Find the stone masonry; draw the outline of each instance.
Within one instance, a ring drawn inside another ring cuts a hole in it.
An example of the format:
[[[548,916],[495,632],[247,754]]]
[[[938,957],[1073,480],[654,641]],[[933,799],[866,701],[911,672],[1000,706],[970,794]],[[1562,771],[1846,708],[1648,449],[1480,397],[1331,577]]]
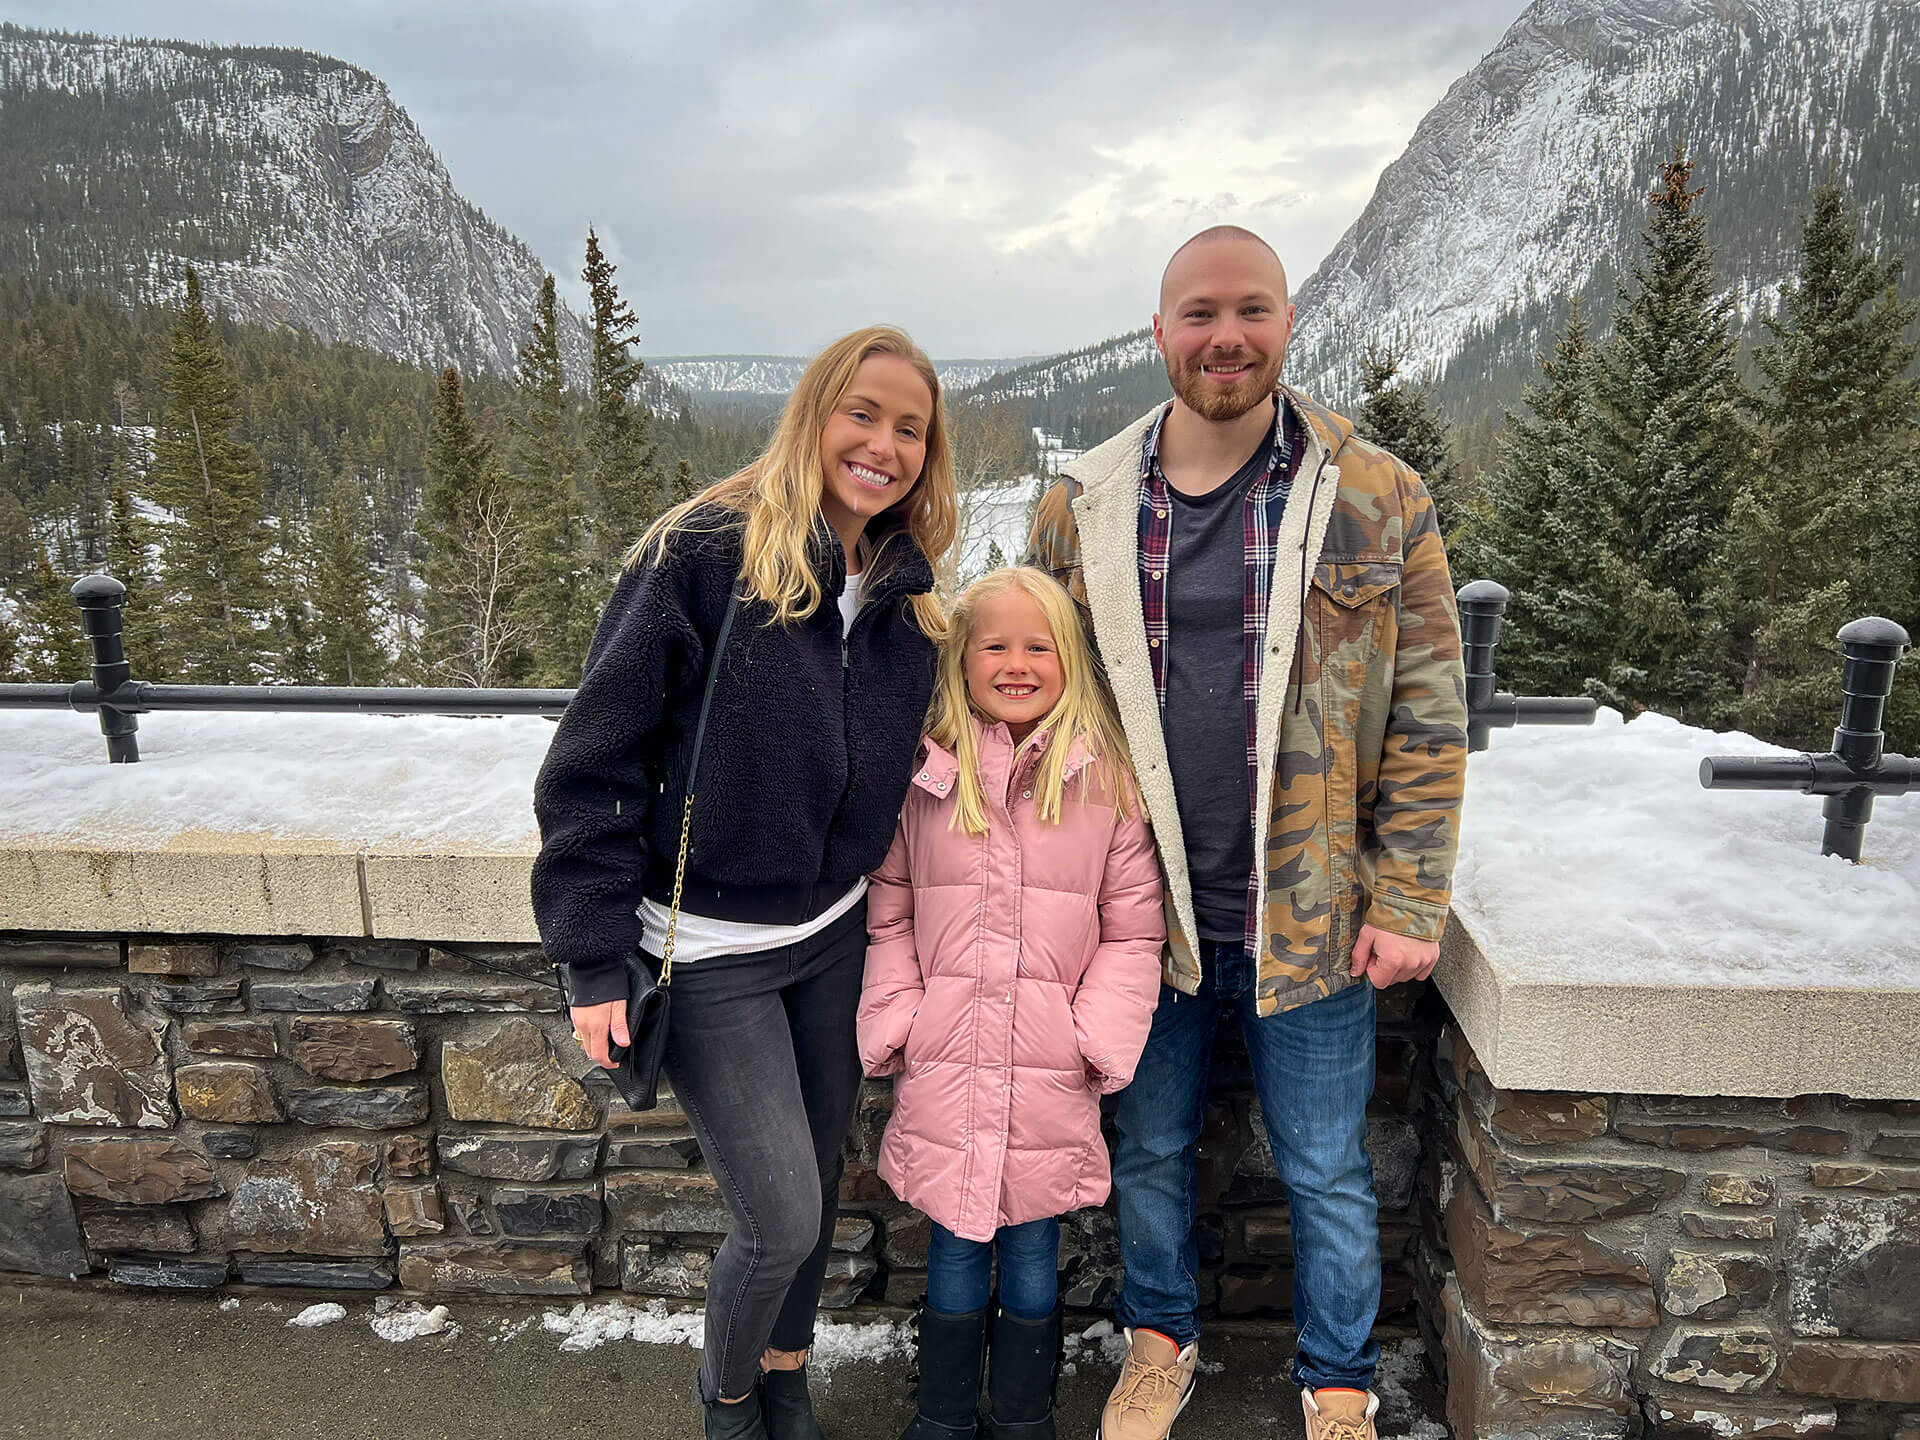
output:
[[[497,945],[473,953],[503,974],[426,942],[236,937],[46,936],[0,931],[0,1275],[205,1290],[236,1282],[317,1290],[584,1296],[598,1290],[698,1300],[729,1216],[684,1115],[672,1102],[636,1115],[577,1050],[538,947]],[[1863,1103],[1824,1095],[1742,1100],[1496,1089],[1432,988],[1417,985],[1383,995],[1369,1139],[1382,1206],[1383,1320],[1417,1320],[1448,1389],[1448,1419],[1461,1440],[1612,1440],[1613,1436],[1920,1438],[1920,1100]],[[1236,1030],[1223,1029],[1199,1168],[1201,1286],[1210,1314],[1284,1322],[1292,1303],[1291,1228]],[[928,1222],[889,1193],[872,1169],[892,1090],[870,1082],[859,1099],[825,1306],[915,1302],[924,1289]],[[1121,1276],[1111,1207],[1070,1217],[1062,1240],[1062,1293],[1082,1313],[1109,1309]]]
[[[729,1216],[685,1117],[669,1097],[655,1112],[634,1114],[577,1049],[539,949],[501,945],[468,952],[514,974],[500,974],[432,944],[327,938],[38,936],[0,932],[0,1270],[141,1286],[212,1288],[232,1282],[321,1289],[578,1296],[602,1289],[697,1300]],[[1200,1156],[1202,1291],[1216,1314],[1284,1321],[1293,1300],[1286,1199],[1261,1132],[1244,1051],[1231,1029],[1221,1036],[1218,1086]],[[872,1167],[892,1101],[889,1083],[866,1085],[849,1142],[842,1215],[823,1304],[913,1303],[924,1290],[928,1221],[893,1198]],[[1414,1297],[1419,1098],[1414,1084],[1438,1022],[1414,1017],[1424,990],[1403,987],[1382,1004],[1378,1097],[1369,1125],[1383,1205],[1385,1313],[1403,1318]],[[1063,1289],[1070,1306],[1104,1312],[1116,1295],[1120,1269],[1111,1208],[1073,1216],[1063,1236]]]
[[[1831,1096],[1755,1099],[1512,1091],[1494,1087],[1458,1030],[1447,1025],[1433,1055],[1432,1084],[1423,1087],[1419,1311],[1432,1358],[1448,1380],[1448,1418],[1457,1435],[1489,1440],[1601,1440],[1605,1437],[1909,1436],[1920,1432],[1920,1164],[1920,1103],[1862,1103]]]

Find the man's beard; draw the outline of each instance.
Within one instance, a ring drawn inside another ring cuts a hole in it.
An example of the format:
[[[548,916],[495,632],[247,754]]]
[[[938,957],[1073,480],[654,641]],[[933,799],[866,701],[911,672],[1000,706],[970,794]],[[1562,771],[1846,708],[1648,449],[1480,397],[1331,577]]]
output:
[[[1223,387],[1207,378],[1203,372],[1207,359],[1196,360],[1189,366],[1182,365],[1170,354],[1163,358],[1171,387],[1181,402],[1208,421],[1222,423],[1238,419],[1269,399],[1278,382],[1285,354],[1283,350],[1261,363],[1254,356],[1255,367],[1230,387]]]

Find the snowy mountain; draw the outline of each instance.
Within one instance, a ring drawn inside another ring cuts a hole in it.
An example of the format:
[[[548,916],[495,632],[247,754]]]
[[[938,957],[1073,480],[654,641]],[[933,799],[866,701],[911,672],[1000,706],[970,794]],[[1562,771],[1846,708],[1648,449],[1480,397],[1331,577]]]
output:
[[[460,196],[441,161],[383,83],[362,69],[312,53],[53,34],[0,25],[0,266],[48,285],[106,291],[130,303],[177,303],[185,264],[196,265],[209,298],[238,321],[303,327],[325,340],[357,342],[417,363],[509,371],[530,324],[545,266],[529,248]],[[573,318],[563,334],[570,369],[585,369],[585,330]]]
[[[1384,171],[1368,207],[1294,296],[1300,313],[1286,373],[1297,385],[1336,404],[1352,405],[1360,355],[1370,341],[1394,342],[1411,373],[1432,373],[1453,419],[1475,418],[1513,403],[1577,294],[1604,323],[1620,276],[1633,261],[1656,168],[1683,141],[1693,158],[1721,274],[1751,328],[1797,263],[1799,234],[1814,188],[1830,173],[1847,185],[1882,253],[1920,254],[1920,170],[1911,157],[1912,117],[1920,113],[1920,8],[1910,0],[1539,0],[1421,122],[1403,154]],[[1148,333],[1139,332],[994,379],[982,393],[1037,396],[1036,423],[1063,424],[1063,410],[1136,412],[1166,391]]]
[[[649,372],[697,398],[719,395],[784,396],[790,393],[811,357],[760,355],[707,355],[653,358],[647,362]],[[1018,360],[958,359],[949,361],[935,360],[935,367],[945,385],[954,391],[971,387],[1022,362]]]

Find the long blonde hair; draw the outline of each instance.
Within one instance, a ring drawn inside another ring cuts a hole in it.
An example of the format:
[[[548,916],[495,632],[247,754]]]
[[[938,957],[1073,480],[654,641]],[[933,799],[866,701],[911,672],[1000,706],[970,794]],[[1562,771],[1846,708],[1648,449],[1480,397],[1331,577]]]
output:
[[[1095,770],[1105,769],[1117,814],[1130,815],[1136,802],[1130,757],[1114,701],[1100,673],[1071,595],[1055,579],[1037,567],[1017,566],[993,570],[966,588],[954,603],[942,647],[927,727],[927,738],[952,752],[960,762],[953,824],[976,836],[986,834],[989,823],[965,668],[965,656],[982,601],[1012,591],[1023,593],[1037,602],[1053,634],[1063,679],[1061,697],[1027,740],[1051,732],[1034,784],[1039,819],[1056,824],[1060,821],[1067,760],[1076,741],[1084,741],[1096,761],[1081,771],[1082,797]]]
[[[869,521],[864,537],[869,578],[886,573],[889,543],[904,532],[936,567],[957,536],[958,514],[949,423],[937,373],[928,357],[901,329],[874,325],[851,333],[829,344],[807,367],[787,402],[766,450],[746,466],[665,512],[647,530],[626,557],[629,566],[648,554],[658,564],[673,532],[713,528],[702,521],[743,524],[744,597],[770,606],[773,622],[786,623],[812,614],[823,601],[822,588],[808,554],[825,487],[822,433],[865,359],[875,355],[896,355],[911,364],[929,388],[933,403],[927,425],[924,466],[908,495]],[[914,618],[920,631],[937,641],[945,630],[941,598],[931,592],[912,597]]]

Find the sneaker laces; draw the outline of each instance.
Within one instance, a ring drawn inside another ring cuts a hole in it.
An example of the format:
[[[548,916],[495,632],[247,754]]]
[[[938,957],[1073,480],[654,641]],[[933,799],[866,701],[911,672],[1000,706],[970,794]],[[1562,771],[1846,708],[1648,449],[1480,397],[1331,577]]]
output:
[[[1167,1400],[1178,1385],[1176,1367],[1156,1365],[1140,1357],[1129,1355],[1124,1360],[1120,1381],[1113,1399],[1119,1412],[1134,1410],[1149,1415]]]
[[[1370,1421],[1363,1419],[1352,1421],[1324,1416],[1320,1417],[1319,1440],[1373,1440]]]

